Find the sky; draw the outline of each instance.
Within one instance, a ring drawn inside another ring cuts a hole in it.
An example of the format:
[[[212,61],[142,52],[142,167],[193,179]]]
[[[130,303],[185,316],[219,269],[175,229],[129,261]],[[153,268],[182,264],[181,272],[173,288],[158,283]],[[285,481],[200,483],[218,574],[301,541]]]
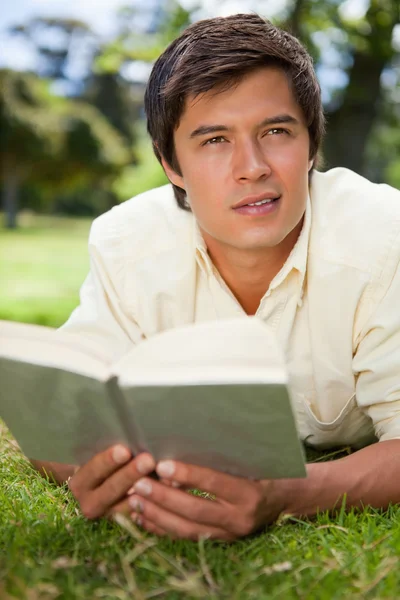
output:
[[[27,69],[35,67],[34,56],[27,44],[17,37],[12,37],[7,33],[7,29],[14,24],[24,23],[34,16],[67,17],[79,19],[88,23],[93,30],[105,39],[112,37],[115,27],[115,15],[118,9],[132,3],[127,0],[9,0],[3,3],[0,13],[0,66],[5,66],[15,69]],[[214,0],[201,0],[202,9],[205,17],[232,14],[239,12],[247,12],[262,5],[259,0],[225,0],[221,3]],[[268,12],[272,17],[284,4],[285,0],[268,0]],[[181,4],[188,7],[193,4],[194,0],[182,0]]]
[[[0,14],[0,66],[7,66],[14,69],[27,69],[35,67],[34,56],[27,44],[17,37],[11,37],[6,30],[12,25],[27,22],[32,16],[47,16],[70,17],[82,20],[88,23],[95,32],[106,39],[112,37],[115,27],[115,16],[117,9],[130,3],[129,0],[9,0],[2,3]],[[273,17],[285,4],[285,0],[258,0],[225,0],[217,2],[213,0],[200,0],[204,17],[233,14],[239,12],[248,12],[259,9],[265,17]],[[368,3],[368,0],[348,0],[342,4],[341,10],[347,14],[356,16],[364,13]],[[182,5],[187,6],[193,5],[196,0],[181,0]],[[265,6],[269,6],[266,12]]]
[[[116,13],[119,8],[142,0],[3,0],[0,16],[0,67],[7,67],[18,70],[36,69],[36,57],[30,46],[18,36],[12,36],[6,31],[10,26],[26,22],[32,17],[38,16],[75,18],[86,22],[104,41],[113,37],[116,25]],[[193,3],[201,4],[201,17],[224,16],[240,12],[256,11],[268,18],[272,18],[286,5],[286,0],[206,0],[179,0],[183,6],[190,7]],[[324,65],[318,72],[324,96],[329,97],[330,89],[346,86],[346,77],[340,66],[340,58],[332,54],[330,42],[322,37],[318,39],[317,33],[317,41],[325,53]],[[369,0],[347,0],[340,5],[340,11],[343,16],[356,18],[364,15],[369,5]],[[129,77],[146,80],[148,65],[143,66],[146,72],[140,73],[140,65],[134,65],[132,73],[125,73]],[[396,36],[400,48],[400,25]],[[145,0],[147,5],[158,0]]]

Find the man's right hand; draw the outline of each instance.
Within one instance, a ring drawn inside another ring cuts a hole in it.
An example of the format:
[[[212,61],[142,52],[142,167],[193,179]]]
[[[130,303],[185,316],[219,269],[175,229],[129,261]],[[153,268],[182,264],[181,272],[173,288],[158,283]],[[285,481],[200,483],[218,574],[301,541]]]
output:
[[[110,516],[118,512],[123,512],[127,510],[126,498],[134,483],[145,475],[149,475],[154,471],[156,464],[152,456],[147,453],[142,453],[133,458],[131,452],[125,447],[121,445],[116,445],[96,455],[76,471],[68,480],[69,488],[79,504],[82,512],[87,518],[93,519],[105,516]]]

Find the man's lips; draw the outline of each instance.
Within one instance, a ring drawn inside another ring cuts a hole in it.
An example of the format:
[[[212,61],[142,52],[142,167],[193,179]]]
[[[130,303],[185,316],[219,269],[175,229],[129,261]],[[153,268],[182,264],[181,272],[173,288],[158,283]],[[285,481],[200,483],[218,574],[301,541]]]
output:
[[[267,192],[257,195],[250,195],[244,198],[234,205],[231,208],[236,209],[246,206],[250,204],[255,204],[264,200],[276,200],[280,198],[279,194],[275,192]]]

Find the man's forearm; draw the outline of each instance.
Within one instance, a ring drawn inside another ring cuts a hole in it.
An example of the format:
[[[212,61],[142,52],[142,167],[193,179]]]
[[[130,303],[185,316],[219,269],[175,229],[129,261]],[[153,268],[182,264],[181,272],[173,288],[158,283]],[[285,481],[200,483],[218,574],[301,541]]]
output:
[[[391,503],[400,503],[400,440],[392,440],[376,443],[339,460],[322,463],[307,464],[308,477],[304,479],[286,480],[282,482],[281,492],[285,500],[285,508],[283,512],[299,516],[311,516],[320,511],[330,510],[340,508],[345,494],[347,507],[360,507],[369,505],[375,507],[384,509]]]
[[[73,475],[76,470],[75,466],[66,464],[33,460],[31,460],[32,465],[37,469],[42,476],[47,476],[54,479],[56,483],[61,484],[68,480],[69,477]]]

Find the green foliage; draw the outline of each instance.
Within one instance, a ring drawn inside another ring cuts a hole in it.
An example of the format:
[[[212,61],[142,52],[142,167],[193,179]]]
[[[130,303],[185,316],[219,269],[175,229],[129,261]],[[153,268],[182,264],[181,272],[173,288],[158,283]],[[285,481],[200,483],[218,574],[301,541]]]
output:
[[[84,94],[84,99],[98,109],[108,121],[123,137],[128,146],[131,147],[135,140],[134,129],[135,131],[135,125],[139,118],[142,101],[142,93],[138,93],[133,90],[131,85],[117,73],[92,73],[88,80]]]
[[[48,158],[61,151],[62,141],[60,122],[58,113],[63,100],[50,94],[48,84],[34,75],[17,73],[7,70],[0,70],[0,125],[2,133],[0,140],[0,150],[4,161],[7,162],[7,154],[10,161],[15,162],[18,156],[18,163],[38,161]]]
[[[393,32],[400,21],[399,4],[398,0],[371,0],[366,5],[365,14],[357,19],[346,18],[338,0],[326,0],[322,3],[311,0],[296,0],[289,4],[290,8],[285,15],[285,24],[300,37],[313,54],[318,66],[323,64],[322,60],[338,60],[338,65],[348,78],[348,83],[341,89],[334,90],[326,108],[328,119],[328,133],[325,143],[324,150],[327,167],[344,166],[368,176],[371,172],[380,181],[383,176],[387,165],[382,165],[382,169],[377,173],[376,165],[369,161],[369,145],[374,143],[373,131],[381,115],[385,110],[386,97],[382,83],[382,76],[385,71],[399,70],[395,60],[399,55],[392,41]],[[322,42],[325,46],[325,57],[321,56],[317,46]]]
[[[163,52],[166,47],[184,28],[190,24],[192,13],[199,7],[193,6],[190,11],[185,9],[175,0],[170,0],[165,8],[164,17],[160,24],[159,28],[153,32],[138,32],[136,28],[129,29],[125,25],[121,32],[115,40],[105,46],[102,51],[95,60],[94,67],[97,72],[111,73],[119,71],[123,66],[132,61],[138,61],[153,62]],[[136,11],[133,8],[133,17]]]
[[[17,73],[3,69],[0,73],[0,126],[2,133],[0,144],[0,159],[6,167],[0,175],[5,197],[5,209],[11,211],[15,209],[9,201],[14,199],[10,191],[11,185],[19,187],[23,183],[35,183],[40,185],[42,190],[49,193],[49,199],[58,190],[74,189],[92,183],[109,182],[109,178],[117,174],[122,167],[131,162],[132,153],[120,135],[97,109],[89,104],[51,95],[49,84],[33,74]]]
[[[43,171],[48,178],[57,165],[65,167],[55,175],[55,181],[70,180],[72,175],[79,177],[98,175],[117,170],[129,161],[130,154],[118,133],[94,107],[81,101],[76,101],[52,95],[48,83],[34,75],[3,70],[0,74],[0,125],[2,132],[0,147],[3,161],[12,165],[26,165],[28,178],[41,178]]]
[[[372,177],[375,181],[387,183],[400,189],[400,128],[399,126],[400,114],[398,103],[396,99],[396,92],[386,91],[385,96],[385,102],[379,113],[373,128],[366,151],[366,160],[369,166],[369,171]]]
[[[163,169],[154,154],[150,140],[143,138],[137,149],[137,165],[124,168],[119,176],[115,181],[112,189],[121,202],[147,190],[161,186],[169,182]]]
[[[400,189],[400,158],[396,158],[389,163],[384,172],[385,176],[385,181],[396,188]]]

